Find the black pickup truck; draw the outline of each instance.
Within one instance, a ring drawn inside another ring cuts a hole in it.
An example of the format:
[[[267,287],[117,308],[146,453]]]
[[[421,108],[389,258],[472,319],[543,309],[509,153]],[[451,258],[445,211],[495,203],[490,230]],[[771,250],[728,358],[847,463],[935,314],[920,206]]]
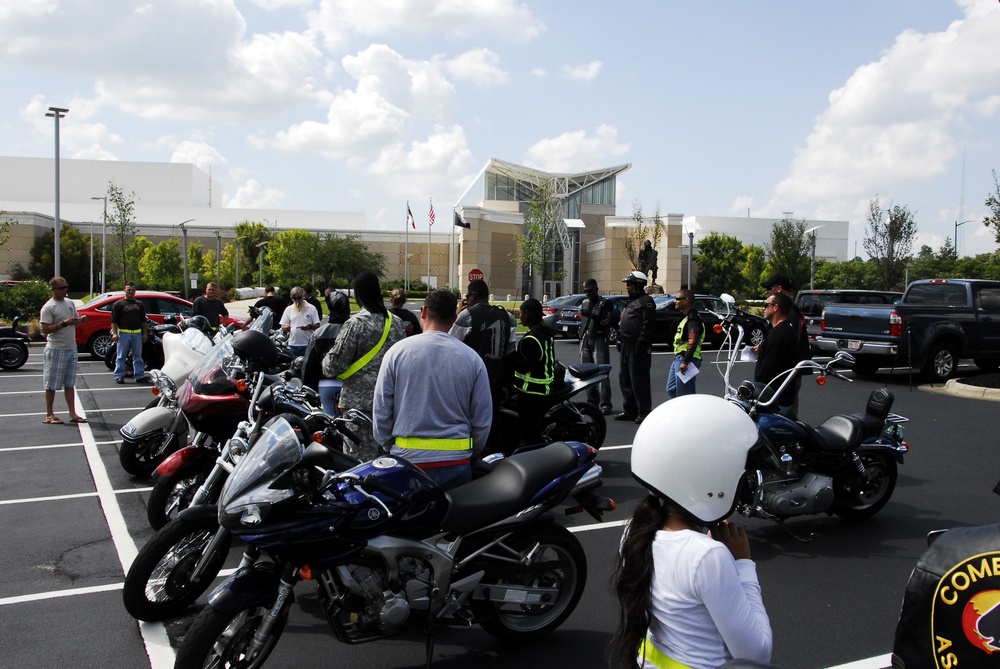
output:
[[[1000,281],[961,279],[932,279],[911,282],[899,303],[887,305],[829,305],[823,312],[821,335],[816,340],[818,352],[832,354],[839,350],[849,351],[857,360],[853,370],[860,374],[872,374],[880,367],[921,367],[931,381],[942,382],[953,375],[959,359],[971,357],[982,370],[995,371],[1000,365]]]

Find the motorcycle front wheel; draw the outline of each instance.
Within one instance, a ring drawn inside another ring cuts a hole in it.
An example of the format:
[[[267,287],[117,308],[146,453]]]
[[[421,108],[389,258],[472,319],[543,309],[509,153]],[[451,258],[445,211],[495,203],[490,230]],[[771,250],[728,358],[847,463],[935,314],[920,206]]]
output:
[[[7,370],[15,370],[24,365],[28,358],[28,351],[25,346],[14,343],[0,345],[0,368]]]
[[[873,516],[887,504],[894,490],[898,475],[897,464],[892,455],[879,452],[860,452],[860,458],[867,472],[863,477],[855,472],[847,482],[846,496],[858,503],[833,508],[833,513],[847,520],[864,520]]]
[[[204,609],[191,625],[178,652],[174,669],[201,669],[208,667],[215,669],[256,669],[262,666],[276,645],[287,621],[288,605],[283,610],[283,614],[272,629],[260,653],[250,658],[250,650],[256,632],[269,608],[265,606],[250,606],[229,612],[217,611],[209,606]]]
[[[139,552],[126,577],[123,590],[123,602],[130,615],[142,621],[159,621],[176,616],[192,604],[209,587],[220,571],[228,555],[231,542],[229,535],[218,545],[199,580],[191,581],[191,574],[220,526],[214,517],[191,522],[178,518],[165,526],[153,536]]]
[[[524,641],[540,638],[557,629],[572,613],[580,600],[586,584],[587,566],[585,553],[577,538],[562,526],[531,529],[522,534],[509,537],[500,548],[510,548],[519,553],[529,552],[537,544],[530,564],[513,563],[501,566],[492,564],[487,553],[478,565],[486,570],[482,584],[493,584],[501,588],[506,585],[553,589],[551,598],[543,604],[507,602],[475,602],[485,616],[480,623],[484,630],[495,637],[507,640]]]
[[[214,461],[196,461],[187,466],[181,467],[170,476],[160,477],[154,485],[147,503],[147,520],[152,528],[158,530],[177,517],[180,512],[189,507],[198,489],[206,479]],[[205,503],[213,503],[216,499],[207,499]]]
[[[170,434],[164,431],[152,434],[139,440],[134,440],[127,438],[123,439],[119,452],[120,463],[125,471],[134,476],[150,476],[158,466],[171,452],[165,450]]]
[[[543,430],[543,436],[550,441],[580,441],[598,449],[602,446],[606,437],[607,429],[606,419],[597,406],[588,402],[575,402],[571,404],[575,411],[564,404],[557,405],[546,417],[546,426]]]

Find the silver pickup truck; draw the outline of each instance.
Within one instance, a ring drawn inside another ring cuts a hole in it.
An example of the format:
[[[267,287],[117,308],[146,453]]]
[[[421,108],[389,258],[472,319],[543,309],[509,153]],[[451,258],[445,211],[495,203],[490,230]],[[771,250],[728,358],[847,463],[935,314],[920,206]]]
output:
[[[857,359],[853,370],[859,374],[871,374],[881,367],[914,367],[922,369],[930,381],[941,382],[952,376],[960,358],[972,358],[981,369],[995,371],[1000,365],[1000,281],[965,279],[931,279],[911,282],[899,303],[887,305],[830,305],[824,310],[816,346],[820,353],[832,354],[839,350],[847,351]]]

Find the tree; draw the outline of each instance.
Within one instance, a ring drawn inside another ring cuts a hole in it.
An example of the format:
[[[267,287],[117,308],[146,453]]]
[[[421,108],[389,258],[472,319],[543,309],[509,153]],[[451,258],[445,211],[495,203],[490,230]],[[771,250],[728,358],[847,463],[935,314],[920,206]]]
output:
[[[623,251],[634,269],[641,271],[638,262],[639,253],[647,240],[651,241],[652,249],[658,249],[664,228],[662,217],[658,208],[651,225],[646,225],[640,200],[636,198],[633,202],[633,210],[632,217],[636,225],[625,231]]]
[[[809,284],[811,260],[811,238],[805,235],[805,220],[794,221],[786,217],[773,225],[769,244],[764,247],[768,258],[766,273],[770,275],[780,273],[789,277],[794,289],[800,289]]]
[[[312,272],[315,265],[314,254],[318,244],[318,239],[316,235],[305,230],[298,229],[279,232],[270,241],[266,249],[266,254],[265,258],[272,273],[279,285],[290,287],[311,281]],[[243,267],[241,262],[241,274],[243,274]]]
[[[994,169],[992,173],[994,180],[995,190],[988,195],[985,201],[986,206],[990,209],[991,213],[989,216],[985,217],[983,223],[988,227],[992,227],[994,231],[997,243],[1000,243],[1000,182]]]
[[[121,284],[130,281],[146,287],[146,283],[139,268],[140,263],[147,250],[153,248],[153,244],[144,236],[139,236],[133,238],[126,248],[126,260],[127,267],[131,268],[128,276],[123,275]]]
[[[560,244],[558,237],[557,225],[561,217],[561,203],[555,195],[552,181],[542,182],[536,189],[534,195],[528,203],[528,211],[524,216],[524,235],[514,235],[517,251],[514,255],[519,261],[523,271],[530,273],[532,278],[530,294],[537,296],[541,294],[542,286],[541,281],[562,279],[564,272],[556,266]]]
[[[138,262],[138,267],[141,277],[142,287],[151,290],[175,290],[179,286],[183,286],[183,267],[179,242],[178,238],[172,238],[154,246],[148,247]]]
[[[698,268],[698,292],[716,294],[737,292],[744,283],[741,266],[737,259],[744,248],[743,244],[737,237],[713,232],[703,237],[699,242],[700,251],[694,260]]]
[[[116,276],[125,282],[130,280],[129,269],[135,270],[135,264],[130,267],[128,249],[137,232],[134,210],[135,201],[135,195],[134,191],[126,195],[121,188],[109,182],[107,195],[110,206],[108,213],[107,224],[111,240],[107,251],[107,269],[109,277]],[[108,279],[107,284],[113,283]]]
[[[10,229],[11,227],[18,224],[17,220],[8,217],[0,221],[0,246],[5,245],[11,237]],[[0,211],[0,218],[6,216],[6,212],[1,210]]]
[[[864,248],[876,265],[878,281],[876,288],[886,290],[903,283],[907,262],[912,250],[913,240],[918,230],[912,214],[906,206],[891,205],[887,213],[881,209],[879,200],[876,196],[869,202],[868,221],[868,233],[862,242]]]
[[[236,286],[245,285],[248,279],[253,286],[253,277],[256,277],[259,265],[259,255],[267,248],[259,246],[262,242],[270,241],[274,235],[267,226],[260,222],[242,221],[234,226],[236,237],[236,247],[239,253],[239,274],[236,278]],[[299,283],[311,280],[312,271],[298,278]]]
[[[871,262],[858,258],[845,262],[817,261],[814,285],[818,289],[873,289],[875,285],[875,265]]]
[[[85,237],[76,229],[64,222],[60,239],[61,273],[73,290],[82,291],[88,284],[90,276],[89,236]],[[46,281],[52,277],[54,265],[54,233],[50,230],[34,241],[31,251],[31,258],[28,269],[32,276]]]
[[[328,285],[334,283],[339,286],[350,285],[356,275],[364,271],[370,271],[380,276],[385,274],[386,259],[383,254],[371,251],[358,237],[352,235],[341,237],[335,234],[322,234],[319,240],[319,246],[314,255],[316,264],[313,273],[320,285]]]
[[[741,249],[739,257],[741,276],[741,283],[734,288],[739,296],[746,298],[759,296],[761,292],[760,283],[766,279],[762,277],[766,267],[766,254],[764,248],[756,245],[745,245]]]

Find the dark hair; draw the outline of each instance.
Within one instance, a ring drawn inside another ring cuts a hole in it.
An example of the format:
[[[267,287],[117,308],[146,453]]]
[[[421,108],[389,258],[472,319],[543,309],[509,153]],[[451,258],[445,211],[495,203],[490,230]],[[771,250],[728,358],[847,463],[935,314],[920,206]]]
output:
[[[265,287],[265,293],[275,293],[275,288],[273,285],[269,285]]]
[[[610,666],[639,667],[638,650],[651,621],[651,589],[654,572],[652,547],[657,531],[663,528],[669,515],[667,505],[657,497],[648,494],[636,507],[629,522],[620,547],[619,558],[611,576],[611,589],[618,602],[618,620],[608,651],[608,658]]]
[[[598,290],[598,283],[595,279],[591,278],[586,280],[583,285],[584,291],[585,292],[591,289]]]
[[[457,298],[453,292],[443,289],[436,289],[428,293],[422,305],[427,309],[427,318],[432,321],[442,324],[448,324],[454,322],[457,312]]]
[[[694,293],[692,290],[685,288],[681,288],[676,294],[677,297],[682,297],[686,298],[693,303],[694,299]]]
[[[530,324],[536,324],[542,322],[543,314],[542,304],[536,299],[530,298],[524,301],[520,306],[521,313],[527,315],[528,319],[527,319]]]
[[[312,293],[314,289],[313,285],[310,283],[306,283],[302,285],[303,290],[308,294]]]
[[[784,293],[776,293],[771,295],[778,310],[786,316],[790,314],[793,307],[794,307],[794,303],[791,297]]]
[[[355,277],[353,286],[356,300],[362,307],[373,313],[377,313],[387,317],[388,313],[381,292],[380,283],[378,278],[373,272],[362,272]]]
[[[123,284],[123,288],[126,288],[130,286],[133,287],[135,287],[135,283],[131,281],[128,281]]]
[[[468,293],[474,295],[478,298],[488,298],[489,294],[489,288],[487,283],[483,280],[477,279],[469,283],[468,289]]]

